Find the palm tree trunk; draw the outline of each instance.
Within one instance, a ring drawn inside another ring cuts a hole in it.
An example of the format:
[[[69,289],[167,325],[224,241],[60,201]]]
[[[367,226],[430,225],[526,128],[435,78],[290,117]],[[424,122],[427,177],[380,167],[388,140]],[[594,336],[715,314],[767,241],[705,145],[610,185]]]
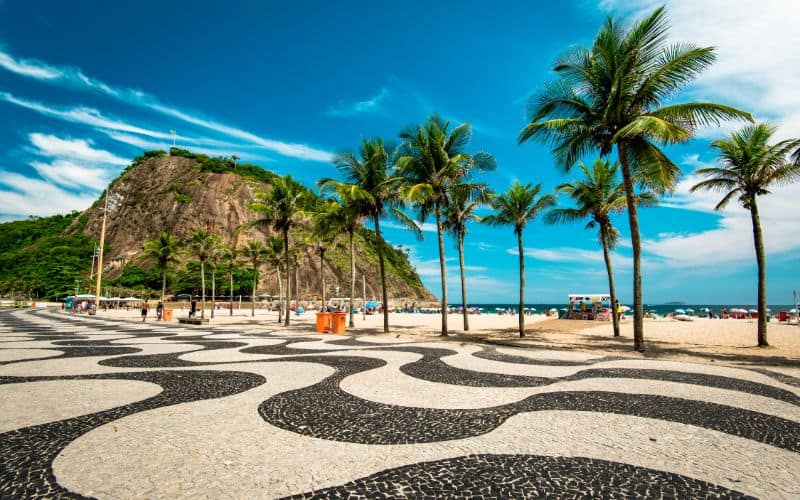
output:
[[[750,200],[750,210],[753,228],[755,250],[756,254],[758,269],[758,318],[757,323],[758,347],[765,347],[769,345],[767,339],[767,300],[766,277],[766,259],[764,249],[763,237],[760,222],[759,214],[755,196]]]
[[[603,252],[609,283],[609,290],[611,305],[612,322],[613,326],[613,333],[614,337],[620,337],[619,320],[617,309],[617,300],[615,290],[614,278],[608,243],[605,237],[609,228],[602,224],[600,229],[601,233],[600,237],[603,248]]]
[[[233,267],[231,264],[230,271],[230,291],[229,289],[230,295],[229,308],[230,316],[233,316]]]
[[[162,303],[163,303],[165,299],[166,279],[166,268],[164,268],[162,274],[162,290],[161,299]]]
[[[435,213],[437,230],[439,253],[441,280],[442,293],[441,306],[442,311],[441,336],[448,336],[448,326],[447,322],[448,314],[448,310],[447,306],[448,302],[446,276],[446,269],[444,239],[441,218],[441,207],[438,201],[435,204]]]
[[[377,213],[373,214],[376,236],[376,248],[378,256],[381,281],[383,308],[383,314],[384,332],[389,333],[388,298],[386,279],[385,266],[382,246],[383,242],[380,230],[379,221],[379,215]]]
[[[254,269],[253,267],[254,274],[253,281],[253,285],[251,297],[251,317],[255,317],[255,299],[258,277],[258,267],[257,263],[254,263]]]
[[[326,286],[324,268],[324,256],[325,250],[324,246],[319,248],[320,256],[320,264],[321,286],[321,292],[322,307],[325,307],[326,301]]]
[[[216,291],[215,286],[215,279],[216,265],[215,265],[211,267],[212,275],[212,288],[211,307],[210,316],[213,320],[214,317],[215,301],[215,295]]]
[[[284,326],[290,326],[290,314],[291,280],[290,257],[289,250],[290,252],[288,229],[283,231],[285,250],[286,281],[286,314],[284,320]]]
[[[645,352],[645,345],[643,335],[643,306],[641,272],[641,242],[636,199],[634,189],[632,174],[628,163],[625,146],[618,143],[617,148],[622,171],[628,212],[633,254],[633,291],[634,321],[633,325],[634,333],[634,351]]]
[[[463,316],[464,330],[469,332],[469,323],[468,318],[466,290],[465,273],[464,250],[464,235],[459,233],[458,240],[458,247],[460,271],[461,287],[462,302]]]
[[[205,303],[206,297],[205,292],[206,288],[205,287],[204,262],[204,261],[201,261],[201,285],[202,291],[201,314],[201,319],[204,319]]]
[[[521,338],[525,336],[524,330],[525,326],[524,311],[524,299],[525,277],[524,248],[523,243],[522,232],[521,230],[517,233],[518,239],[519,265],[520,274],[519,287],[519,332]]]
[[[279,287],[279,314],[278,321],[279,325],[282,321],[283,309],[284,306],[283,301],[283,289],[281,273],[279,264],[276,269]]]
[[[354,317],[354,311],[353,304],[355,292],[355,269],[354,246],[354,241],[353,234],[351,231],[349,234],[350,260],[350,266],[351,270],[350,281],[350,297],[349,320],[349,328],[355,328]]]

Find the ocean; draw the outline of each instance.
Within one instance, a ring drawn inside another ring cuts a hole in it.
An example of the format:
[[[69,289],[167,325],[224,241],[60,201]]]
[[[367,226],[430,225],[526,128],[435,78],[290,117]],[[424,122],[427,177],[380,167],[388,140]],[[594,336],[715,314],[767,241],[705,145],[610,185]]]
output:
[[[659,315],[663,315],[672,312],[676,309],[694,309],[696,315],[704,308],[710,308],[714,313],[719,314],[721,308],[725,307],[729,310],[735,308],[748,309],[757,309],[757,305],[751,304],[688,304],[682,305],[646,304],[644,307],[645,312],[652,311]],[[494,313],[497,308],[510,309],[518,309],[518,304],[502,303],[493,303],[489,304],[470,304],[470,307],[479,307],[484,309],[484,312]],[[535,308],[538,313],[544,312],[554,308],[559,309],[568,307],[568,303],[550,304],[543,304],[536,303],[532,304],[526,304],[526,308]],[[789,311],[795,307],[792,305],[768,305],[774,315],[781,311]],[[451,303],[452,306],[458,307],[461,305],[456,303]],[[624,305],[633,306],[629,303],[621,303]],[[631,311],[626,314],[632,314]]]

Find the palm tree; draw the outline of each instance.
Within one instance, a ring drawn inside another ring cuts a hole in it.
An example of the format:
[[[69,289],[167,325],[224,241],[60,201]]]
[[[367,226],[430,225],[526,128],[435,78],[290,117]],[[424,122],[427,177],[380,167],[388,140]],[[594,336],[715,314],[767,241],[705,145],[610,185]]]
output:
[[[290,252],[289,231],[296,225],[305,202],[306,193],[304,189],[289,176],[277,177],[272,181],[270,191],[265,194],[260,194],[252,206],[253,210],[260,213],[262,218],[255,221],[252,225],[263,227],[268,226],[283,236],[284,244],[284,254],[286,277],[286,286],[287,308],[284,325],[289,327],[290,319],[288,312],[289,303],[287,298],[291,297],[290,264]]]
[[[787,139],[770,146],[769,141],[776,131],[776,126],[766,123],[745,126],[727,138],[714,141],[711,146],[718,151],[718,158],[721,166],[698,169],[695,174],[707,178],[692,187],[690,191],[703,190],[712,190],[725,193],[722,199],[716,206],[716,210],[723,210],[732,199],[736,198],[742,206],[750,212],[758,270],[758,347],[768,346],[767,335],[767,327],[766,258],[757,202],[757,196],[769,194],[771,188],[800,180],[800,164],[787,162],[787,156],[800,146],[800,139]]]
[[[259,279],[259,269],[264,260],[267,255],[267,251],[260,240],[250,240],[244,250],[244,254],[246,255],[252,266],[253,272],[253,278],[251,298],[251,317],[255,317],[255,300],[257,288],[257,284]]]
[[[685,43],[670,45],[666,43],[669,27],[663,6],[626,30],[611,17],[606,20],[590,48],[574,47],[553,66],[560,79],[547,85],[541,94],[532,98],[529,104],[530,123],[520,132],[519,141],[535,140],[553,146],[552,152],[562,168],[569,169],[583,156],[598,148],[601,156],[607,156],[616,148],[623,176],[633,252],[634,326],[634,349],[644,351],[641,273],[641,243],[634,185],[638,183],[657,193],[671,190],[681,170],[659,149],[661,144],[681,143],[690,139],[698,126],[716,124],[725,119],[742,118],[752,121],[750,114],[728,106],[706,102],[672,103],[672,97],[715,61],[713,47],[698,47]]]
[[[385,244],[380,230],[380,219],[387,216],[393,217],[421,238],[421,232],[414,222],[401,209],[403,204],[400,192],[403,179],[397,175],[390,162],[390,156],[385,145],[380,138],[369,140],[363,138],[358,157],[348,151],[336,156],[334,163],[345,178],[344,182],[323,178],[319,183],[321,189],[333,191],[359,202],[363,210],[363,215],[372,217],[376,235],[376,252],[378,256],[382,291],[384,332],[389,332],[388,311],[388,296],[383,248]]]
[[[476,220],[475,210],[479,207],[488,203],[491,195],[490,189],[484,184],[462,184],[457,186],[448,193],[447,205],[443,214],[442,228],[450,233],[455,240],[459,257],[460,276],[464,329],[469,332],[468,309],[468,304],[466,292],[466,287],[464,253],[464,240],[467,233],[467,223]]]
[[[230,294],[229,307],[230,316],[233,316],[234,273],[234,269],[236,265],[239,256],[239,252],[235,244],[231,245],[226,245],[221,248],[221,258],[223,262],[225,262],[228,268],[230,282],[229,291]]]
[[[348,237],[350,260],[350,268],[349,327],[355,327],[354,319],[355,275],[355,252],[354,239],[356,231],[363,225],[363,209],[359,201],[348,198],[347,193],[340,195],[340,199],[332,199],[323,205],[315,218],[315,227],[333,237],[338,234],[345,233]]]
[[[186,241],[186,245],[194,254],[200,262],[201,266],[201,283],[202,295],[201,318],[204,318],[206,296],[205,277],[205,264],[209,259],[215,248],[218,244],[219,239],[207,231],[201,230],[196,230]]]
[[[524,290],[525,284],[523,232],[525,226],[544,210],[554,205],[556,200],[553,194],[544,194],[540,196],[541,184],[532,185],[528,184],[523,185],[516,181],[505,193],[491,197],[491,206],[495,209],[495,214],[484,217],[481,221],[493,226],[506,225],[512,225],[518,240],[519,266],[520,271],[519,300],[519,331],[520,337],[524,337]]]
[[[157,267],[162,273],[162,286],[161,301],[163,302],[165,298],[166,282],[166,278],[170,265],[177,262],[177,256],[180,243],[172,234],[163,231],[156,239],[146,242],[144,248],[144,256],[155,259]]]
[[[283,259],[284,247],[284,241],[281,237],[273,236],[267,241],[266,252],[265,254],[267,262],[271,267],[274,267],[277,276],[279,288],[279,310],[278,323],[282,323],[283,307],[283,298],[284,296],[281,273],[281,267]]]
[[[611,164],[608,160],[597,159],[591,169],[581,162],[577,163],[584,175],[583,179],[557,185],[557,191],[570,197],[577,205],[573,208],[560,208],[551,210],[545,217],[545,223],[552,224],[575,222],[589,218],[587,229],[598,227],[598,238],[603,248],[603,254],[608,277],[614,336],[620,336],[619,320],[616,310],[617,298],[610,252],[617,244],[619,233],[611,222],[611,215],[623,211],[626,207],[624,186],[619,179],[619,167],[617,163]],[[657,198],[649,193],[637,194],[637,206],[656,204]]]
[[[434,113],[423,125],[408,128],[399,135],[402,141],[398,154],[397,164],[401,175],[407,184],[403,194],[416,206],[422,222],[433,212],[436,221],[440,266],[442,294],[441,301],[442,315],[441,336],[448,336],[448,306],[443,222],[443,213],[448,201],[447,195],[453,185],[458,183],[468,176],[470,168],[484,163],[476,163],[472,156],[466,153],[465,149],[471,137],[471,128],[469,124],[463,124],[450,129],[450,124]],[[486,162],[487,167],[494,164]]]

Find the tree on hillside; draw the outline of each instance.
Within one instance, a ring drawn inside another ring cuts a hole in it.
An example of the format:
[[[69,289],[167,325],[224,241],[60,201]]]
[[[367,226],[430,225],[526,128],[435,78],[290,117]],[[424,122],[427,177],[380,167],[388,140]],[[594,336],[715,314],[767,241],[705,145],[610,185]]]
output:
[[[420,221],[424,221],[432,212],[435,219],[437,231],[442,293],[441,302],[442,315],[441,336],[448,336],[448,305],[446,271],[446,261],[444,244],[443,213],[448,203],[448,194],[453,186],[468,177],[470,169],[494,169],[493,159],[489,155],[471,156],[465,151],[471,137],[471,128],[469,124],[462,124],[451,129],[449,123],[434,113],[424,124],[407,129],[400,134],[402,142],[398,152],[397,164],[399,171],[405,182],[404,195],[417,209]]]
[[[718,151],[718,160],[721,166],[698,169],[695,174],[707,178],[692,187],[691,191],[710,190],[726,193],[714,209],[723,210],[731,200],[736,198],[742,206],[750,212],[758,271],[758,314],[757,341],[759,347],[768,346],[767,326],[766,258],[757,200],[757,197],[769,194],[771,189],[800,180],[800,164],[788,162],[787,158],[794,150],[800,148],[800,139],[787,139],[770,146],[769,142],[776,131],[776,126],[766,123],[752,124],[734,133],[730,137],[714,141],[711,146]]]
[[[667,44],[669,26],[663,6],[625,30],[614,18],[608,18],[597,34],[591,48],[577,47],[571,49],[553,66],[560,79],[546,85],[542,93],[532,98],[529,104],[530,123],[519,134],[520,143],[531,140],[551,145],[554,156],[560,166],[568,170],[583,156],[598,150],[601,156],[608,156],[616,148],[623,177],[633,251],[634,329],[634,349],[644,351],[641,269],[641,242],[635,188],[636,183],[657,194],[672,189],[680,170],[666,155],[659,146],[689,141],[697,127],[730,119],[753,119],[749,114],[728,106],[706,102],[672,103],[672,97],[715,61],[714,49],[685,43]]]
[[[516,181],[505,193],[492,196],[491,205],[495,213],[480,219],[484,223],[495,226],[506,225],[511,225],[518,240],[519,266],[520,277],[519,282],[519,331],[520,337],[524,337],[524,295],[525,279],[523,231],[529,221],[533,220],[541,213],[555,204],[555,196],[551,194],[541,194],[541,184],[534,185],[528,184],[523,185]]]
[[[451,234],[455,240],[459,258],[460,278],[462,301],[464,330],[469,332],[468,307],[466,288],[464,248],[464,241],[468,231],[467,224],[478,219],[475,213],[476,209],[488,203],[491,195],[491,190],[484,184],[457,184],[449,192],[442,223],[443,229]]]
[[[389,332],[389,308],[383,242],[379,220],[390,215],[421,238],[421,232],[412,219],[402,211],[403,202],[400,192],[403,179],[397,175],[390,161],[390,156],[384,143],[380,138],[370,140],[363,139],[358,156],[348,152],[337,155],[333,162],[345,178],[344,182],[331,179],[322,179],[318,184],[323,191],[330,190],[357,202],[362,206],[364,215],[372,218],[376,235],[376,251],[378,258],[381,280],[384,332]]]
[[[289,175],[284,177],[276,177],[271,184],[269,192],[259,194],[253,204],[251,209],[260,214],[261,218],[254,221],[253,226],[262,227],[270,227],[281,235],[284,241],[284,258],[286,277],[286,287],[287,307],[284,325],[289,327],[290,321],[290,314],[288,314],[289,300],[291,296],[291,285],[290,246],[289,235],[290,231],[298,222],[305,202],[304,198],[307,194],[300,185],[295,182]]]
[[[155,259],[157,268],[162,274],[162,284],[161,301],[165,301],[166,281],[166,277],[171,265],[178,262],[177,257],[180,243],[173,235],[167,232],[161,232],[158,237],[145,243],[144,248],[144,257]]]
[[[557,208],[550,211],[545,217],[545,222],[549,224],[570,223],[590,219],[586,226],[587,230],[598,226],[598,239],[602,246],[608,279],[614,336],[620,336],[618,316],[616,310],[617,298],[610,251],[614,249],[619,238],[619,233],[611,222],[611,215],[624,211],[627,205],[625,196],[624,187],[619,178],[619,165],[602,159],[597,159],[591,169],[581,162],[577,164],[583,174],[583,179],[557,185],[557,191],[571,198],[577,206],[573,208]],[[649,193],[637,194],[637,206],[651,205],[657,203],[657,198]]]
[[[219,243],[219,239],[207,231],[201,230],[197,230],[189,236],[185,243],[190,252],[197,258],[201,266],[201,281],[202,299],[201,318],[204,318],[206,296],[205,273],[205,265],[212,253]]]

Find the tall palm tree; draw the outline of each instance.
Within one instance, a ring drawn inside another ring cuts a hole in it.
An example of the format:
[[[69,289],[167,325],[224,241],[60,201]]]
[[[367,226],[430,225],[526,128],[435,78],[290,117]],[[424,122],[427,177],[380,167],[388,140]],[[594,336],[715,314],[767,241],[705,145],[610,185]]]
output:
[[[261,214],[261,218],[255,221],[253,225],[263,227],[270,227],[281,235],[284,241],[284,255],[286,278],[286,298],[291,297],[291,282],[290,249],[289,232],[297,223],[301,214],[307,193],[304,189],[289,176],[277,177],[272,181],[270,191],[265,194],[260,194],[252,206],[253,210]],[[288,312],[289,303],[287,299],[287,309],[283,324],[288,327],[290,323],[290,316]]]
[[[161,232],[158,237],[145,243],[144,250],[144,255],[148,258],[152,258],[156,260],[156,264],[162,275],[162,286],[161,301],[163,302],[165,298],[166,282],[166,276],[171,264],[177,263],[177,255],[179,250],[180,242],[171,234],[167,232]]]
[[[672,97],[715,61],[713,47],[699,47],[685,43],[667,45],[669,26],[663,6],[625,30],[614,18],[608,18],[597,34],[591,48],[576,47],[568,51],[553,67],[560,78],[548,84],[540,95],[532,97],[529,106],[530,123],[519,134],[520,143],[530,140],[552,145],[552,151],[560,167],[569,169],[583,156],[597,149],[601,156],[608,156],[616,148],[623,177],[633,251],[634,327],[634,349],[644,351],[641,269],[641,242],[634,184],[639,183],[657,194],[672,189],[680,170],[659,147],[663,144],[681,143],[689,140],[698,126],[718,123],[722,120],[743,118],[752,121],[750,114],[728,106],[706,102],[672,103]]]
[[[268,264],[272,267],[274,267],[277,276],[279,289],[279,308],[278,323],[282,323],[283,313],[283,303],[284,293],[281,274],[281,267],[283,262],[284,246],[284,240],[278,236],[272,236],[267,241],[265,258]]]
[[[228,270],[230,283],[229,290],[230,295],[229,300],[229,310],[230,316],[233,316],[233,306],[234,284],[234,272],[239,256],[239,251],[235,244],[230,245],[226,245],[221,248],[221,260],[226,263]]]
[[[474,158],[465,151],[471,137],[471,125],[464,124],[451,128],[449,123],[434,113],[423,125],[409,128],[399,134],[402,142],[398,152],[397,165],[407,185],[404,190],[405,197],[417,208],[420,220],[424,221],[432,212],[435,218],[437,231],[442,291],[441,304],[442,314],[441,335],[445,337],[448,333],[448,305],[443,222],[443,214],[448,202],[447,195],[453,185],[458,183],[468,176],[470,168],[477,166],[491,168],[493,162],[476,162]]]
[[[259,269],[268,253],[263,244],[260,240],[251,240],[244,249],[244,253],[252,266],[253,272],[253,278],[251,298],[251,317],[255,317],[255,300],[259,275]]]
[[[523,231],[529,221],[533,220],[544,210],[553,206],[556,200],[554,194],[541,194],[541,184],[532,185],[528,184],[523,185],[516,181],[504,194],[494,195],[491,199],[491,205],[496,213],[485,217],[480,220],[492,226],[511,225],[518,240],[519,266],[520,273],[519,288],[519,331],[520,337],[524,337],[524,294],[525,280]]]
[[[325,203],[315,217],[315,226],[330,236],[343,233],[348,235],[348,245],[350,257],[350,266],[349,327],[355,327],[354,319],[355,275],[355,252],[354,239],[356,231],[363,226],[363,209],[359,201],[348,197],[345,191],[338,199],[331,199]]]
[[[372,218],[376,235],[376,252],[378,257],[381,280],[384,332],[389,332],[388,299],[385,265],[383,250],[384,242],[380,227],[380,220],[390,215],[421,238],[421,232],[416,224],[401,210],[403,203],[399,190],[404,180],[397,175],[390,161],[390,156],[381,138],[371,140],[363,139],[358,156],[350,152],[341,153],[335,157],[334,162],[339,171],[345,178],[344,182],[331,179],[322,179],[319,183],[321,189],[333,191],[357,201],[361,204],[364,215]]]
[[[611,164],[608,160],[597,159],[591,169],[579,161],[578,166],[583,173],[583,179],[561,184],[556,188],[559,193],[569,196],[577,205],[573,208],[559,208],[551,210],[545,217],[545,223],[552,224],[575,222],[589,218],[587,229],[598,227],[598,239],[601,243],[608,277],[614,337],[620,335],[619,320],[616,310],[617,298],[610,252],[617,244],[619,233],[611,222],[611,215],[626,210],[626,201],[624,187],[619,178],[619,167],[617,163]],[[656,204],[657,198],[649,193],[637,194],[637,206]]]
[[[469,222],[477,220],[474,210],[488,203],[491,195],[490,189],[484,184],[460,184],[451,189],[448,195],[448,200],[443,215],[442,225],[444,230],[450,233],[455,240],[459,256],[460,278],[462,302],[464,330],[469,332],[468,307],[466,289],[464,248],[464,241],[468,231],[467,226]]]
[[[201,265],[201,281],[202,297],[201,318],[204,318],[206,297],[205,274],[205,265],[218,243],[219,239],[207,231],[201,230],[197,230],[186,240],[186,244],[189,249],[198,259]]]
[[[769,141],[776,131],[776,126],[766,123],[760,123],[746,126],[729,137],[714,141],[711,146],[717,150],[720,166],[698,169],[695,174],[707,178],[692,187],[690,191],[703,190],[712,190],[726,193],[714,209],[723,210],[731,200],[736,198],[742,206],[750,212],[758,270],[758,347],[768,346],[767,329],[766,259],[757,201],[757,197],[768,194],[771,188],[800,180],[800,164],[787,161],[787,156],[800,146],[800,139],[787,139],[770,146]]]

